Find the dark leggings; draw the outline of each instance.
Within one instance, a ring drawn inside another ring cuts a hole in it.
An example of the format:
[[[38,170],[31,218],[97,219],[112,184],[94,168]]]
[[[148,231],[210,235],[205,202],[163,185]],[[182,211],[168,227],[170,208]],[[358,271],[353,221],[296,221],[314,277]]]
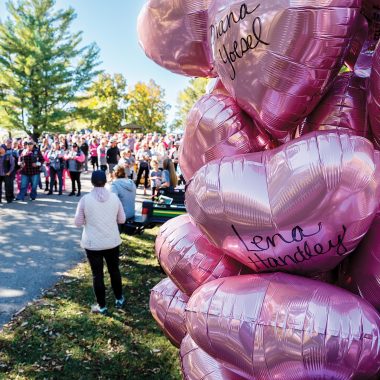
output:
[[[86,254],[92,271],[93,279],[93,287],[97,302],[101,308],[106,307],[105,292],[103,265],[103,258],[105,259],[110,277],[113,291],[116,299],[122,299],[122,285],[121,276],[119,268],[119,246],[111,249],[98,251],[86,250]]]
[[[73,172],[71,171],[69,172],[72,185],[72,192],[75,192],[76,190],[75,182],[76,184],[77,182],[77,189],[79,194],[81,190],[81,185],[80,178],[81,172]]]
[[[2,187],[3,187],[2,183],[4,182],[5,192],[5,197],[7,201],[7,202],[11,202],[13,199],[14,198],[13,193],[13,180],[11,175],[9,176],[0,176],[0,203],[2,200]]]
[[[144,188],[147,189],[148,187],[149,168],[149,166],[140,166],[137,174],[136,187],[138,187],[139,186],[142,175],[144,172]]]
[[[91,163],[93,167],[93,170],[95,170],[95,167],[97,171],[99,167],[98,162],[98,157],[96,156],[91,156]]]

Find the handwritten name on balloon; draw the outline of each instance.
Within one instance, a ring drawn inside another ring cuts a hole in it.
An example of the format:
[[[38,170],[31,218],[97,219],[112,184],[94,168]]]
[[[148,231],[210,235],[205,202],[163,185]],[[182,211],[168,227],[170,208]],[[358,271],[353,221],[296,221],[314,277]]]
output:
[[[256,269],[261,271],[266,269],[270,270],[286,266],[290,264],[300,264],[320,255],[326,254],[334,250],[338,256],[342,256],[349,251],[344,244],[347,228],[342,224],[342,232],[337,235],[336,239],[331,239],[326,242],[312,244],[306,239],[311,237],[316,236],[322,231],[322,223],[319,223],[315,231],[306,233],[299,225],[293,228],[289,236],[279,233],[269,236],[264,237],[260,235],[253,236],[252,241],[247,244],[239,233],[234,225],[231,225],[232,229],[236,235],[250,254],[248,258],[249,263],[254,265]],[[296,248],[295,253],[273,257],[266,255],[264,259],[261,254],[281,244],[288,244],[301,243]]]
[[[262,32],[262,25],[261,18],[257,16],[253,19],[252,26],[252,33],[240,38],[240,41],[235,40],[232,44],[232,50],[227,48],[225,44],[219,50],[219,54],[224,64],[231,66],[232,71],[230,75],[231,80],[235,80],[236,76],[235,62],[239,59],[242,59],[247,52],[251,50],[255,50],[259,44],[270,45],[261,38]],[[234,24],[238,24],[242,21],[249,15],[253,14],[260,6],[262,4],[258,4],[253,10],[249,10],[247,4],[243,3],[240,8],[239,15],[235,15],[235,13],[231,12],[223,19],[219,21],[219,23],[210,26],[211,40],[213,43],[229,31]]]

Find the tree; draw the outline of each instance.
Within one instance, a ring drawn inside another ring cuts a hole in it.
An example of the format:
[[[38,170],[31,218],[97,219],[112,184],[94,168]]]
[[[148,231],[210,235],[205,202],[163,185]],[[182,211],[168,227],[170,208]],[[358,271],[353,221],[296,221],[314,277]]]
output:
[[[72,8],[65,10],[54,10],[55,0],[15,0],[7,2],[7,7],[10,17],[4,22],[0,23],[0,113],[6,117],[1,120],[3,126],[11,130],[16,129],[25,131],[35,139],[43,132],[52,132],[64,130],[64,124],[77,113],[76,102],[83,99],[83,94],[88,88],[93,78],[100,73],[95,69],[98,64],[99,50],[95,44],[81,47],[82,37],[82,32],[70,33],[70,27],[76,15]]]
[[[166,127],[167,112],[170,106],[164,101],[165,91],[152,80],[150,80],[148,84],[139,81],[128,93],[128,106],[126,112],[126,118],[129,123],[136,124],[142,126],[143,128],[142,132],[144,133],[152,131],[163,132]]]
[[[177,100],[176,113],[176,117],[173,123],[172,128],[184,128],[185,122],[188,114],[194,105],[206,92],[206,87],[208,82],[208,78],[194,78],[189,81],[189,86],[179,93]]]
[[[96,80],[94,81],[86,95],[86,99],[80,103],[78,110],[82,115],[82,120],[96,130],[112,132],[113,133],[119,130],[124,116],[123,112],[120,108],[121,103],[126,104],[128,100],[127,88],[127,84],[126,80],[122,74],[114,74],[113,76],[109,74],[100,74]]]

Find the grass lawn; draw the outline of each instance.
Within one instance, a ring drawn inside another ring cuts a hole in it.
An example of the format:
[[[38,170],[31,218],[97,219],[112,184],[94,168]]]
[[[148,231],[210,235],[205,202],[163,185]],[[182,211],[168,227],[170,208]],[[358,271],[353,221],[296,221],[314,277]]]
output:
[[[123,278],[124,294],[127,301],[124,310],[118,311],[113,307],[114,301],[107,274],[108,302],[109,316],[94,315],[89,312],[90,305],[94,302],[91,273],[88,264],[81,264],[70,272],[66,277],[37,302],[29,306],[0,333],[0,379],[146,379],[180,379],[179,364],[177,349],[170,344],[156,324],[149,311],[149,301],[150,289],[164,277],[158,266],[154,253],[154,240],[158,229],[153,229],[137,237],[123,236],[122,254],[120,267]]]

